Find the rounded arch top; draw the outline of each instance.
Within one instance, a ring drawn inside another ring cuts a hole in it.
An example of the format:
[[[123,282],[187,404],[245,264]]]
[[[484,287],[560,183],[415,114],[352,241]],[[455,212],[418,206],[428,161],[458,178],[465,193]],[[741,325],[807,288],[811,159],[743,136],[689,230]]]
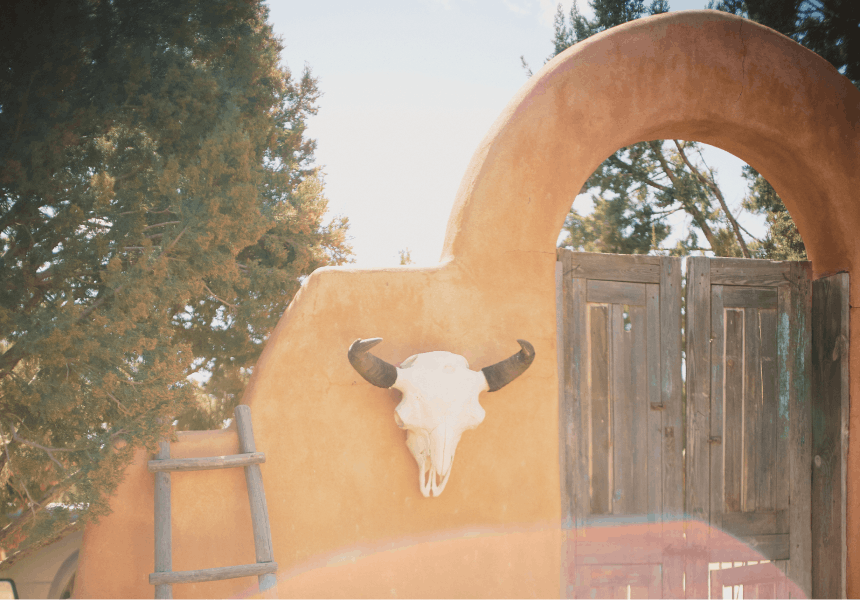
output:
[[[617,149],[640,141],[671,138],[705,142],[731,152],[756,168],[779,192],[801,232],[816,273],[850,269],[860,251],[860,92],[825,60],[781,34],[745,19],[714,10],[674,12],[642,19],[606,31],[575,45],[546,64],[513,98],[476,151],[459,188],[446,233],[443,258],[484,265],[503,263],[506,252],[551,252],[573,199],[596,167]]]

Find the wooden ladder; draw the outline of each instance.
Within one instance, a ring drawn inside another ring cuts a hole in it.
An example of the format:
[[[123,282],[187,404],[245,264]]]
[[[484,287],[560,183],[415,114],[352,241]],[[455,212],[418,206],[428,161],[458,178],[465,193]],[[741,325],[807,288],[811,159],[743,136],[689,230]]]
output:
[[[155,473],[155,572],[149,575],[149,583],[155,586],[155,599],[172,598],[172,584],[191,583],[222,580],[250,576],[258,576],[260,593],[269,591],[268,596],[277,597],[277,580],[275,574],[278,567],[273,558],[270,526],[259,464],[265,462],[265,454],[256,452],[249,406],[240,404],[234,411],[242,454],[227,456],[180,459],[170,459],[170,442],[161,442],[155,460],[148,461],[148,471]],[[240,467],[244,468],[250,504],[256,557],[256,563],[234,566],[185,571],[172,571],[172,533],[171,524],[170,473],[174,471],[192,471]]]

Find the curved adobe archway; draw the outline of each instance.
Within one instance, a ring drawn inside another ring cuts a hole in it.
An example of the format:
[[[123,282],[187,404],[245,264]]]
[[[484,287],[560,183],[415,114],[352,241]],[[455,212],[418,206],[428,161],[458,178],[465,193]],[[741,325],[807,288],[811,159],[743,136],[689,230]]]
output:
[[[860,316],[860,279],[853,267],[860,264],[860,92],[825,60],[777,32],[743,19],[715,11],[686,11],[644,19],[611,29],[576,45],[549,62],[509,104],[475,154],[460,187],[448,226],[443,257],[502,270],[508,252],[552,252],[572,199],[595,168],[616,149],[640,141],[671,138],[706,142],[735,154],[759,170],[782,196],[805,242],[816,276],[841,271],[851,271],[851,374],[860,372]],[[850,567],[860,554],[860,453],[853,443],[848,466],[848,595],[860,594],[860,570]],[[850,422],[854,431],[860,430],[860,408],[855,400],[852,404]],[[851,398],[860,398],[860,376],[851,377]]]
[[[460,187],[446,237],[444,256],[487,263],[504,251],[551,251],[571,202],[592,171],[617,148],[641,141],[670,138],[702,141],[729,151],[757,168],[779,191],[800,230],[817,274],[849,269],[858,257],[854,242],[860,229],[860,211],[856,207],[860,178],[860,92],[823,59],[773,30],[718,11],[684,11],[636,21],[607,31],[577,45],[553,59],[512,100],[474,156]],[[493,231],[494,245],[485,245],[481,231]]]

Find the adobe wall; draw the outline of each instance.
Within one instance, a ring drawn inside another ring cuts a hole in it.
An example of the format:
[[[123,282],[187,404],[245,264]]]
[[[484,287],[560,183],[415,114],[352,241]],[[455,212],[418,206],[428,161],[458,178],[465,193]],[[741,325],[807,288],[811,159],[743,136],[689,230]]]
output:
[[[817,275],[848,269],[860,260],[860,92],[822,59],[779,34],[745,20],[712,11],[688,11],[643,19],[590,38],[552,60],[518,92],[481,144],[464,176],[449,223],[442,262],[436,267],[375,270],[324,268],[310,276],[268,341],[243,402],[251,404],[258,449],[268,455],[263,471],[282,596],[558,596],[559,551],[558,394],[554,281],[555,242],[572,199],[595,168],[617,148],[639,141],[666,138],[697,140],[729,150],[758,169],[781,194],[801,232]],[[345,355],[349,344],[358,337],[384,337],[373,353],[395,364],[420,351],[445,350],[464,355],[476,369],[517,352],[516,338],[531,340],[538,355],[530,370],[503,390],[481,396],[487,420],[460,441],[447,487],[440,498],[424,499],[419,492],[416,466],[392,417],[399,393],[370,386],[352,370]],[[85,531],[76,596],[152,596],[146,577],[152,570],[152,479],[141,452],[113,502],[114,514]],[[244,479],[240,471],[174,474],[174,570],[254,562]],[[860,594],[860,448],[855,443],[849,457],[849,596]],[[172,447],[174,457],[232,454],[237,446],[234,431],[185,434]],[[174,587],[174,596],[228,596],[256,589],[251,579]],[[852,374],[860,371],[860,277],[851,277]],[[851,428],[860,432],[860,407],[852,405]],[[851,378],[851,397],[860,397],[860,377]]]

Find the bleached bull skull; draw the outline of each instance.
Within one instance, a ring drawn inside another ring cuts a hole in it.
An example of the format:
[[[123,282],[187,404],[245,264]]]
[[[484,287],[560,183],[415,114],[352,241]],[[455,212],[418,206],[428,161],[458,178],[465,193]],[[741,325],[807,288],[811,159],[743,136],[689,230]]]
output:
[[[381,338],[354,341],[348,352],[349,361],[358,373],[371,384],[383,388],[393,388],[402,392],[402,399],[395,410],[395,422],[402,429],[407,430],[406,444],[418,464],[420,490],[425,497],[438,496],[442,493],[450,475],[456,447],[464,431],[477,427],[484,420],[485,412],[477,399],[481,391],[493,392],[502,388],[524,372],[534,360],[535,352],[533,346],[525,340],[517,340],[521,347],[519,352],[505,360],[477,371],[470,370],[466,358],[448,352],[436,351],[411,356],[396,367],[369,353],[370,349],[381,342]]]

